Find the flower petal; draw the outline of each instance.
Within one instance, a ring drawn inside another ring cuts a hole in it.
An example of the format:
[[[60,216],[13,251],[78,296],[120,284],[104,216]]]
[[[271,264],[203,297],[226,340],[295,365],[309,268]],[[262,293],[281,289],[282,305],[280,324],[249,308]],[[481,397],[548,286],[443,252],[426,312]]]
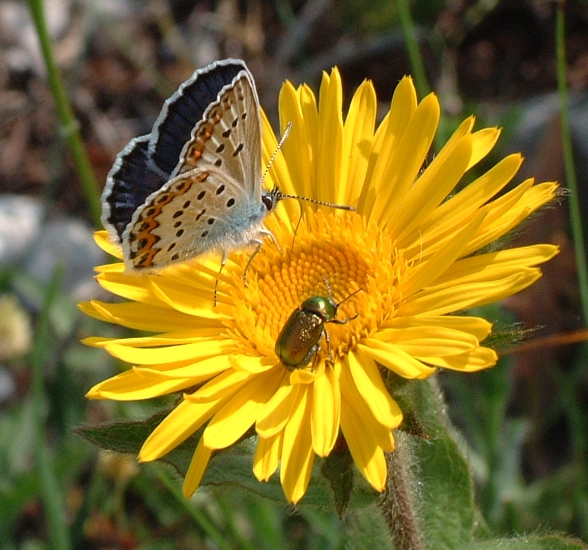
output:
[[[517,273],[499,280],[484,281],[439,288],[432,287],[419,293],[412,299],[399,307],[396,315],[416,315],[423,313],[430,315],[441,315],[475,307],[503,299],[527,287],[537,280],[541,274],[538,268],[524,268]]]
[[[375,422],[354,384],[347,366],[344,361],[340,379],[343,400],[341,412],[341,428],[351,454],[360,472],[376,490],[381,491],[385,488],[387,468],[383,450],[392,451],[394,446],[392,432]]]
[[[474,372],[494,366],[496,364],[498,357],[495,351],[491,349],[483,347],[479,347],[469,352],[464,354],[441,357],[437,356],[425,357],[427,356],[418,356],[421,360],[439,367],[466,372]]]
[[[311,420],[310,425],[312,437],[312,443],[314,452],[319,456],[323,457],[328,455],[334,447],[339,431],[341,399],[338,379],[333,368],[326,368],[323,376],[320,377],[313,383]]]
[[[471,155],[472,140],[469,134],[459,139],[451,146],[447,143],[398,204],[398,210],[388,213],[390,220],[388,226],[392,235],[397,235],[399,240],[411,233],[423,223],[434,210],[447,196],[463,176]]]
[[[145,365],[153,365],[161,363],[169,363],[189,360],[193,361],[207,359],[211,357],[222,355],[226,355],[234,349],[235,345],[231,340],[219,340],[212,338],[202,340],[196,343],[171,345],[165,347],[141,349],[133,346],[133,342],[128,342],[124,345],[117,343],[107,343],[104,347],[111,355],[129,363],[135,363]],[[148,339],[145,339],[145,344],[149,345]],[[132,345],[125,345],[128,343]]]
[[[359,350],[349,354],[347,362],[356,387],[359,393],[365,397],[365,401],[377,421],[382,425],[390,429],[397,428],[402,420],[402,413],[396,402],[392,399],[383,383],[380,373],[374,362]]]
[[[443,246],[450,235],[470,222],[476,211],[493,197],[511,181],[522,163],[522,155],[510,155],[501,161],[458,193],[436,208],[427,219],[411,233],[406,234],[398,242],[398,246],[403,247],[407,257],[422,257],[424,251],[428,250],[432,253]]]
[[[335,67],[329,76],[323,72],[319,102],[318,139],[317,148],[315,152],[317,161],[317,170],[316,175],[313,179],[315,186],[312,190],[312,196],[324,201],[332,203],[336,202],[336,190],[341,187],[343,129],[342,110],[342,89],[339,71]]]
[[[385,329],[375,334],[373,338],[396,346],[405,352],[415,357],[427,356],[442,357],[471,352],[478,347],[479,343],[478,339],[469,333],[444,327],[431,327],[423,326],[419,327],[400,329]]]
[[[300,385],[299,399],[295,403],[290,419],[284,430],[280,478],[285,495],[289,502],[297,503],[306,491],[311,476],[314,459],[314,453],[312,449],[312,438],[309,428],[310,418],[312,406],[311,389],[307,386]]]
[[[450,316],[444,315],[434,316],[422,315],[420,316],[409,316],[395,317],[382,323],[380,327],[382,331],[388,328],[395,328],[400,329],[404,328],[437,327],[443,327],[459,331],[468,333],[475,337],[480,341],[484,340],[490,333],[493,324],[480,317],[462,316]],[[378,335],[378,339],[386,340]]]
[[[493,148],[500,137],[501,131],[499,128],[493,127],[495,128],[485,128],[473,133],[472,134],[473,141],[472,154],[467,170],[468,170],[475,165],[482,159],[486,157]]]
[[[139,374],[149,378],[153,381],[161,381],[179,379],[188,379],[192,380],[192,386],[200,384],[221,373],[223,373],[230,368],[229,356],[221,356],[198,360],[164,364],[151,366],[151,368],[136,367],[132,368]]]
[[[256,422],[258,414],[277,389],[279,384],[279,380],[271,372],[253,376],[233,394],[231,398],[213,417],[206,428],[203,437],[203,441],[206,446],[213,449],[225,448],[234,443]]]
[[[87,392],[86,397],[90,399],[110,399],[120,401],[131,401],[147,399],[157,397],[182,390],[194,384],[191,379],[176,380],[164,380],[156,382],[132,370],[129,370],[95,385]]]
[[[108,254],[122,260],[123,255],[121,246],[117,243],[109,236],[108,232],[104,230],[94,232],[94,240],[98,246]]]
[[[388,344],[372,338],[363,340],[357,345],[357,349],[365,354],[369,358],[375,361],[381,365],[391,370],[400,376],[410,379],[423,379],[435,373],[435,369],[428,367],[393,344]]]
[[[184,480],[183,487],[183,496],[187,499],[194,493],[199,486],[211,456],[212,450],[204,446],[203,442],[201,438],[193,455]]]
[[[283,433],[281,432],[267,438],[259,438],[253,462],[253,473],[259,481],[267,481],[277,469],[282,451]]]
[[[294,406],[299,397],[301,385],[290,385],[286,374],[281,380],[281,384],[272,397],[267,402],[259,414],[256,423],[256,432],[264,439],[270,438],[282,431],[284,427],[289,420]]]
[[[371,82],[365,80],[357,90],[352,98],[347,117],[344,124],[343,139],[342,161],[347,163],[347,168],[342,167],[342,174],[346,175],[346,183],[335,190],[336,196],[335,201],[339,204],[356,205],[366,176],[374,133],[374,129],[377,113],[377,102],[374,88]]]
[[[316,135],[309,131],[308,125],[310,117],[308,113],[304,118],[299,100],[299,95],[290,82],[286,81],[281,89],[279,98],[280,110],[280,120],[282,131],[290,123],[292,124],[289,137],[284,143],[282,149],[287,162],[289,180],[296,184],[295,193],[306,197],[312,197],[311,183],[314,179],[311,173],[314,161],[312,156],[313,152],[312,143],[309,139],[309,135]]]
[[[151,306],[147,307],[143,304],[135,302],[115,303],[108,303],[92,300],[92,301],[78,304],[79,308],[85,313],[97,319],[134,329],[153,332],[167,332],[196,330],[200,328],[210,329],[216,324],[210,320],[206,322],[202,319],[184,314],[165,307]],[[223,326],[218,322],[218,330]]]
[[[198,404],[183,399],[157,427],[150,435],[144,443],[139,453],[139,460],[144,463],[160,458],[179,445],[199,429],[222,405],[226,398],[211,402]]]
[[[382,163],[385,171],[381,174],[374,172],[373,176],[376,181],[385,182],[377,195],[377,200],[373,203],[370,219],[377,220],[383,227],[394,216],[398,216],[398,209],[404,202],[407,194],[415,182],[430,148],[438,125],[440,114],[440,106],[436,97],[432,93],[419,104],[403,134],[399,138],[394,151],[387,159],[387,164]]]

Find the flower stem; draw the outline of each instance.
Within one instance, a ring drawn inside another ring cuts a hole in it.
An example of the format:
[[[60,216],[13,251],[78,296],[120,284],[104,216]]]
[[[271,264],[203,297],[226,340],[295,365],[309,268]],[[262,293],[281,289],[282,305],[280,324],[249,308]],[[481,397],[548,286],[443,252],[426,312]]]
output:
[[[416,31],[407,0],[397,0],[397,5],[399,17],[411,65],[414,75],[417,89],[420,97],[426,96],[431,90],[427,79],[423,61],[421,55]]]
[[[35,447],[36,461],[38,469],[40,497],[42,501],[50,544],[50,547],[68,550],[72,548],[71,539],[68,529],[64,492],[61,480],[56,472],[54,454],[50,448],[45,428],[47,423],[46,400],[46,390],[44,386],[44,368],[51,350],[46,344],[50,340],[51,308],[58,294],[59,286],[63,273],[63,268],[59,265],[55,271],[45,294],[43,307],[40,314],[36,330],[35,339],[28,359],[32,369],[32,394],[34,406]]]
[[[48,74],[48,80],[55,103],[62,133],[68,143],[92,218],[95,227],[101,227],[100,215],[101,208],[99,188],[94,175],[92,167],[80,136],[78,124],[70,105],[55,62],[51,41],[47,28],[43,0],[28,0],[29,5],[36,29]]]
[[[402,432],[395,431],[396,447],[392,453],[386,453],[388,476],[386,488],[381,497],[379,504],[391,535],[395,550],[421,550],[423,547],[420,533],[416,501],[413,488],[410,481],[411,475],[412,454],[410,450],[408,436]]]
[[[573,156],[569,119],[569,106],[567,88],[565,40],[565,2],[560,0],[558,4],[556,24],[556,44],[558,87],[561,110],[562,144],[567,185],[570,190],[569,202],[570,206],[570,217],[577,267],[580,296],[585,327],[588,322],[588,270],[586,262],[586,250],[582,228],[581,210],[579,202],[579,196]]]

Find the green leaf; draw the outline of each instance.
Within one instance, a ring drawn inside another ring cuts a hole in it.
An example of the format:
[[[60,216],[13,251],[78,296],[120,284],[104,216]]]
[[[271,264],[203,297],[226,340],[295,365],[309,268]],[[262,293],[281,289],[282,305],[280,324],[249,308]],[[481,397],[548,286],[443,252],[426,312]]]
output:
[[[95,425],[82,426],[74,430],[77,435],[104,449],[121,453],[137,455],[145,441],[153,431],[165,418],[171,410],[161,410],[145,420],[107,422]],[[202,433],[202,428],[164,457],[162,461],[171,465],[183,476],[186,472],[196,445]]]
[[[585,550],[588,546],[579,540],[564,535],[554,534],[548,535],[537,535],[512,539],[496,539],[484,541],[477,541],[464,545],[460,546],[455,550],[560,550]]]
[[[244,489],[255,495],[261,496],[287,506],[277,472],[268,482],[259,482],[255,477],[252,470],[253,456],[255,449],[255,440],[250,431],[237,443],[227,448],[214,453],[206,470],[201,485],[215,487],[221,490],[237,487]],[[122,453],[138,454],[145,440],[167,415],[170,411],[165,409],[144,420],[112,422],[78,428],[74,431],[80,436],[104,449]],[[333,510],[335,508],[336,500],[330,485],[321,473],[322,460],[317,458],[309,488],[300,506],[306,508],[319,507]],[[344,488],[338,489],[336,494],[342,499],[338,504],[343,511],[345,503],[350,503],[355,507],[367,506],[377,501],[378,495],[356,470],[348,469],[345,475],[347,484],[355,488],[352,495],[345,496]],[[172,465],[181,476],[185,475],[195,449],[204,429],[202,428],[159,461]],[[329,481],[333,481],[334,471]]]
[[[334,452],[322,461],[321,473],[325,479],[329,481],[330,486],[333,492],[336,510],[339,516],[342,516],[349,503],[354,485],[353,480],[354,475],[353,470],[353,460],[347,448],[339,452]]]

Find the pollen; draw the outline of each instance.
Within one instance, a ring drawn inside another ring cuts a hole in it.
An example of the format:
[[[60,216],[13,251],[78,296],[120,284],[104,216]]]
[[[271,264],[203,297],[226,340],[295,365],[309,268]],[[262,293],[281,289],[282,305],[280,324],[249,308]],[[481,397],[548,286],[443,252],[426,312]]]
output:
[[[245,286],[242,275],[244,267],[232,270],[233,306],[231,334],[249,349],[263,356],[275,358],[275,342],[289,317],[309,298],[319,296],[331,299],[338,305],[335,322],[326,322],[324,327],[329,336],[329,349],[324,337],[319,348],[320,360],[340,357],[349,352],[360,338],[367,337],[377,330],[379,324],[393,315],[401,297],[397,290],[399,279],[406,270],[406,264],[392,246],[390,238],[373,224],[368,224],[357,214],[349,212],[327,213],[320,211],[307,213],[294,233],[280,226],[271,229],[279,247],[266,243],[249,268]],[[247,258],[245,254],[242,266],[246,264]]]

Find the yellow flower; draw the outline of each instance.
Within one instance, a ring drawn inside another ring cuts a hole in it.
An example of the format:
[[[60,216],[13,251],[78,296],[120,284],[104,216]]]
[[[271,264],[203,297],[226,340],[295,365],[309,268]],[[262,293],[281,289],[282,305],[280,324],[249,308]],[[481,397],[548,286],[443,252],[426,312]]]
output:
[[[360,472],[377,491],[384,490],[387,472],[384,453],[394,450],[393,430],[402,422],[402,413],[383,383],[382,372],[387,370],[406,379],[424,379],[442,368],[471,372],[495,365],[496,353],[480,344],[492,330],[486,319],[454,313],[511,296],[540,278],[539,265],[557,253],[556,246],[540,245],[503,250],[488,247],[556,195],[557,184],[526,181],[503,193],[523,161],[518,154],[508,156],[460,191],[455,191],[465,173],[489,153],[500,134],[496,128],[473,131],[474,118],[466,119],[432,161],[425,163],[439,120],[439,102],[433,93],[418,103],[411,78],[400,81],[387,116],[376,126],[377,105],[373,84],[364,81],[354,95],[345,121],[342,112],[342,86],[337,69],[323,76],[318,103],[309,87],[284,84],[280,97],[281,126],[292,123],[292,130],[268,175],[267,186],[277,183],[282,192],[356,207],[353,213],[283,201],[266,222],[277,243],[267,240],[250,266],[245,286],[242,275],[251,251],[233,253],[219,279],[217,308],[212,301],[219,265],[218,256],[170,267],[155,275],[125,275],[122,263],[100,267],[99,282],[105,289],[128,300],[123,303],[88,302],[80,307],[93,317],[157,335],[121,339],[89,338],[86,343],[104,348],[112,355],[135,366],[89,390],[89,398],[135,400],[183,391],[182,399],[145,442],[138,457],[142,462],[161,458],[205,425],[184,482],[184,494],[189,497],[199,485],[213,451],[230,447],[253,428],[258,436],[252,471],[259,480],[268,480],[280,466],[280,479],[287,499],[294,503],[303,497],[308,485],[315,456],[328,457],[339,437],[343,437]],[[329,344],[322,338],[317,358],[302,368],[286,369],[274,351],[276,340],[289,316],[308,298],[321,295],[339,302],[360,290],[339,306],[336,318],[345,324],[325,323]],[[278,142],[265,116],[263,120],[263,164],[267,163]],[[96,239],[103,248],[120,256],[101,231]]]

